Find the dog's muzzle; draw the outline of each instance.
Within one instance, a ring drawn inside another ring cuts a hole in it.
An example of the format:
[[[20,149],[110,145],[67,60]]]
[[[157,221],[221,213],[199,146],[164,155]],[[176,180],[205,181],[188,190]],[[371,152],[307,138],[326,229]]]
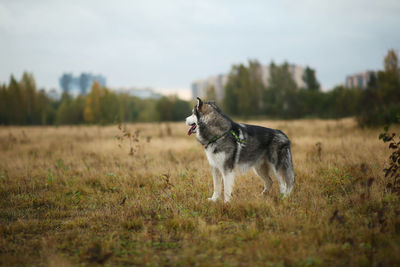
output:
[[[197,124],[195,123],[193,123],[190,128],[187,134],[190,136],[191,134],[196,132],[196,130]]]
[[[186,124],[191,127],[190,128],[187,134],[190,136],[191,134],[196,132],[197,124],[197,120],[195,116],[193,115],[190,116],[186,118]]]

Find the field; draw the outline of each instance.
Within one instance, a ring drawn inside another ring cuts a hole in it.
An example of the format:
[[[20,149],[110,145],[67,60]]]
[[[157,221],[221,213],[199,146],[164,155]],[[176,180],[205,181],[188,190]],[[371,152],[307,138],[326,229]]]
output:
[[[186,136],[187,128],[184,123],[152,124],[127,124],[126,136],[117,126],[31,127],[0,127],[0,265],[48,266],[93,265],[233,266],[336,266],[340,265],[379,266],[398,265],[400,261],[400,211],[399,196],[385,188],[391,180],[382,174],[390,152],[378,136],[381,130],[358,129],[353,119],[333,120],[259,121],[254,123],[283,130],[292,141],[292,149],[296,179],[294,190],[289,198],[281,198],[276,181],[269,196],[261,196],[263,185],[260,179],[250,172],[237,178],[231,203],[211,203],[206,200],[212,195],[212,177],[203,149],[193,136]]]

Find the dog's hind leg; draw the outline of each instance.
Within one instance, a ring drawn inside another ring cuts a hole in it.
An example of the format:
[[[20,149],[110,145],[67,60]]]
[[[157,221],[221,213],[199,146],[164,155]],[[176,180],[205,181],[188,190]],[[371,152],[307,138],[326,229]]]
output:
[[[262,194],[268,194],[272,187],[273,182],[270,176],[269,175],[269,168],[267,163],[265,162],[262,163],[255,167],[253,169],[257,176],[259,176],[264,183],[264,189],[262,192]]]
[[[221,177],[218,172],[219,172],[217,168],[213,167],[211,167],[212,174],[213,178],[213,182],[214,190],[213,194],[211,198],[208,198],[208,200],[216,202],[220,197],[221,196],[222,188],[222,181]]]
[[[230,201],[233,189],[235,177],[234,171],[232,170],[230,171],[225,171],[222,173],[223,177],[224,185],[224,201],[225,203]]]

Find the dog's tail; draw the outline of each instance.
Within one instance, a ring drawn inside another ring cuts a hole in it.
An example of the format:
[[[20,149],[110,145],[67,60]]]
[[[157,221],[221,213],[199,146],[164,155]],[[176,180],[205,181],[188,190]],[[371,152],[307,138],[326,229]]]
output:
[[[286,184],[286,190],[285,194],[290,194],[293,188],[295,180],[295,176],[293,166],[291,151],[290,146],[290,142],[288,139],[287,143],[284,144],[280,150],[278,154],[278,162],[280,163],[277,171],[282,175],[284,180]]]

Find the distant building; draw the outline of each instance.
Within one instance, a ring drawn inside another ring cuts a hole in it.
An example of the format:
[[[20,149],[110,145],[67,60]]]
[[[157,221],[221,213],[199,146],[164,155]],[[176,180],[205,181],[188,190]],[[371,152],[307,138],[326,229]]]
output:
[[[61,97],[61,95],[59,91],[53,88],[53,89],[48,90],[50,91],[46,91],[47,96],[51,99],[54,100],[59,100]]]
[[[104,76],[100,75],[94,75],[90,73],[81,73],[79,77],[75,77],[70,73],[65,73],[60,77],[59,82],[60,86],[63,92],[64,92],[75,95],[79,94],[84,95],[86,95],[95,80],[96,81],[103,87],[107,86],[106,85],[106,79]]]
[[[74,88],[74,79],[72,75],[73,74],[65,73],[60,77],[59,82],[60,86],[63,92],[68,93],[70,93]]]
[[[221,101],[224,97],[224,88],[228,81],[228,74],[222,74],[214,76],[209,76],[208,78],[194,81],[191,85],[192,93],[193,98],[199,97],[205,99],[207,90],[210,86],[214,87],[216,95],[216,101]],[[299,88],[305,87],[305,84],[302,78],[304,73],[304,67],[297,65],[289,64],[289,71],[291,74],[293,79],[296,83]],[[269,85],[270,70],[269,66],[261,65],[261,78],[265,86]]]
[[[194,81],[191,86],[193,99],[194,98],[198,97],[203,98],[207,97],[206,96],[207,89],[211,86],[213,86],[215,90],[217,100],[222,100],[224,96],[224,87],[226,84],[228,79],[228,75],[222,74],[219,75],[213,76],[209,76],[207,79]]]
[[[376,75],[376,72],[372,71],[366,71],[352,75],[347,76],[345,82],[345,87],[348,88],[353,88],[357,87],[363,89],[367,88],[367,87],[372,75]]]
[[[137,97],[143,99],[158,99],[162,97],[162,95],[154,91],[153,89],[149,88],[131,88],[127,89],[116,89],[115,91],[120,94],[128,94],[128,95]]]

